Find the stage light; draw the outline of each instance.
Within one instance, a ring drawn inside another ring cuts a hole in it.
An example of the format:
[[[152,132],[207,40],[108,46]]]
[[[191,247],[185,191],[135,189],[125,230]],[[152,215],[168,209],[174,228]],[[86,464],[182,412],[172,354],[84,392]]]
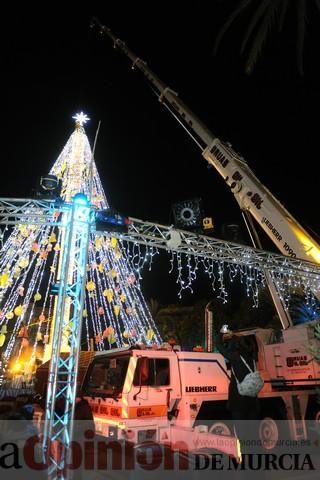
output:
[[[201,209],[202,211],[201,203],[202,203],[200,198],[194,198],[196,199],[185,200],[177,202],[172,205],[172,209],[173,213],[175,226],[178,228],[195,229],[202,227],[202,218]]]
[[[41,177],[40,182],[41,187],[46,191],[50,191],[51,192],[58,189],[59,187],[59,179],[54,175],[49,174],[45,176],[43,176]]]
[[[203,221],[203,229],[207,231],[208,230],[214,230],[214,223],[212,217],[204,217],[202,223]]]

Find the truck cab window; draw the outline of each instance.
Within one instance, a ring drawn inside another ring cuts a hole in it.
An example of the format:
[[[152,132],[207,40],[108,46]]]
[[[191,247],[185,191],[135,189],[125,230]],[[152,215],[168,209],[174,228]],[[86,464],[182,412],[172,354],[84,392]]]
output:
[[[140,357],[137,363],[137,366],[134,377],[133,384],[135,386],[149,386],[153,387],[161,385],[170,385],[170,377],[169,360],[164,358],[156,358]]]
[[[90,395],[112,396],[119,395],[122,391],[128,367],[129,357],[122,357],[118,358],[106,358],[95,361],[87,375],[84,386],[86,393]]]

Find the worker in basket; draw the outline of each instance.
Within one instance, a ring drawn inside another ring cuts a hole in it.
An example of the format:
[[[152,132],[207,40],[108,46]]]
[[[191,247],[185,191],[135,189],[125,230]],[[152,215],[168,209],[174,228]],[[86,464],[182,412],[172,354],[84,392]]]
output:
[[[227,360],[230,363],[231,375],[228,393],[228,398],[227,407],[235,424],[236,431],[241,441],[248,440],[247,444],[252,444],[256,443],[257,435],[257,424],[260,417],[260,409],[258,393],[264,384],[256,368],[257,354],[256,344],[252,337],[246,336],[234,335],[225,324],[220,330],[216,338],[216,346],[219,351]],[[250,383],[249,388],[241,388],[247,386],[246,382]]]

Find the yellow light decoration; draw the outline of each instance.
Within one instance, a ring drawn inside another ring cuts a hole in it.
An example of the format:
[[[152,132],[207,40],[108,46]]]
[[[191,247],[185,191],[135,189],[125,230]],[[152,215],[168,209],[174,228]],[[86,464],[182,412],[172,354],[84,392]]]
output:
[[[147,338],[150,342],[154,337],[154,331],[152,329],[148,329],[147,334]]]
[[[7,273],[3,272],[0,276],[0,287],[2,287],[3,288],[7,286],[9,279],[9,275]]]
[[[109,271],[109,275],[113,278],[117,278],[118,276],[118,272],[117,274],[116,270],[112,269],[114,270],[111,270]]]
[[[83,312],[83,318],[87,318],[88,317],[88,313],[86,309],[84,309]]]
[[[27,227],[25,225],[25,227],[20,229],[20,233],[22,237],[27,238],[29,235],[29,231]]]
[[[99,272],[99,273],[103,273],[104,269],[104,266],[101,262],[100,265],[99,263],[97,267]]]
[[[95,242],[95,247],[97,250],[101,250],[100,249],[102,245],[102,238],[100,237],[96,237]]]
[[[42,297],[40,293],[38,291],[34,296],[34,300],[35,302],[41,300]]]
[[[6,317],[9,321],[10,320],[14,317],[14,313],[12,311],[8,311],[10,312],[7,312]]]
[[[22,305],[17,306],[14,310],[14,314],[17,316],[21,316],[23,313],[23,309]]]
[[[29,259],[26,257],[21,257],[18,262],[18,266],[22,269],[26,268],[29,264]]]
[[[86,284],[86,288],[88,292],[93,292],[96,288],[95,282],[91,281],[88,281]]]
[[[113,299],[114,293],[112,289],[105,289],[103,292],[103,296],[107,298],[108,302],[111,303]]]
[[[113,309],[116,316],[117,318],[120,312],[120,306],[118,305],[114,305]]]
[[[49,237],[49,239],[48,239],[50,243],[56,243],[57,241],[56,235],[53,231]]]
[[[14,270],[13,275],[13,276],[15,279],[19,277],[21,272],[21,268],[18,267]]]
[[[59,243],[57,243],[54,248],[54,251],[58,252],[58,250],[59,252],[61,248],[59,244]]]
[[[126,295],[123,293],[122,293],[119,298],[120,298],[121,302],[123,302],[123,304],[126,300]]]
[[[67,166],[67,161],[64,161],[61,166],[61,173],[62,175],[65,170]]]
[[[113,334],[109,336],[108,337],[108,341],[110,345],[114,344],[116,342],[116,338]]]
[[[115,253],[115,257],[118,261],[122,256],[122,254],[120,250],[117,250]]]
[[[118,245],[118,240],[116,238],[112,237],[111,240],[111,244],[112,248],[116,248]]]
[[[0,334],[0,346],[1,348],[4,344],[6,339],[7,327],[8,326],[4,325],[1,327]]]

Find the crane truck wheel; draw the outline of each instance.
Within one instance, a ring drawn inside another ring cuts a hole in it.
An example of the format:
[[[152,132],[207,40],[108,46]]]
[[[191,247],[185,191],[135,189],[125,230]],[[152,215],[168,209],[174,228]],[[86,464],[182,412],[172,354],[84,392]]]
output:
[[[209,429],[209,432],[215,434],[219,435],[228,436],[232,435],[231,429],[227,423],[219,421],[215,422],[214,422]]]
[[[281,445],[281,442],[290,438],[289,434],[288,423],[285,406],[281,400],[275,399],[275,400],[262,403],[262,415],[258,430],[258,437],[259,443],[263,451],[272,451]]]
[[[280,427],[278,421],[270,416],[265,416],[261,421],[259,427],[259,439],[261,443],[262,448],[266,450],[274,450],[278,444],[281,436],[280,433]]]
[[[312,440],[317,439],[319,438],[320,420],[320,406],[317,400],[318,399],[312,399],[312,401],[306,416],[308,433],[308,438]]]
[[[282,446],[284,441],[285,442],[290,439],[290,437],[287,418],[281,417],[271,413],[263,416],[262,420],[260,421],[258,433],[259,444],[261,444],[262,450],[267,451],[273,451]]]

